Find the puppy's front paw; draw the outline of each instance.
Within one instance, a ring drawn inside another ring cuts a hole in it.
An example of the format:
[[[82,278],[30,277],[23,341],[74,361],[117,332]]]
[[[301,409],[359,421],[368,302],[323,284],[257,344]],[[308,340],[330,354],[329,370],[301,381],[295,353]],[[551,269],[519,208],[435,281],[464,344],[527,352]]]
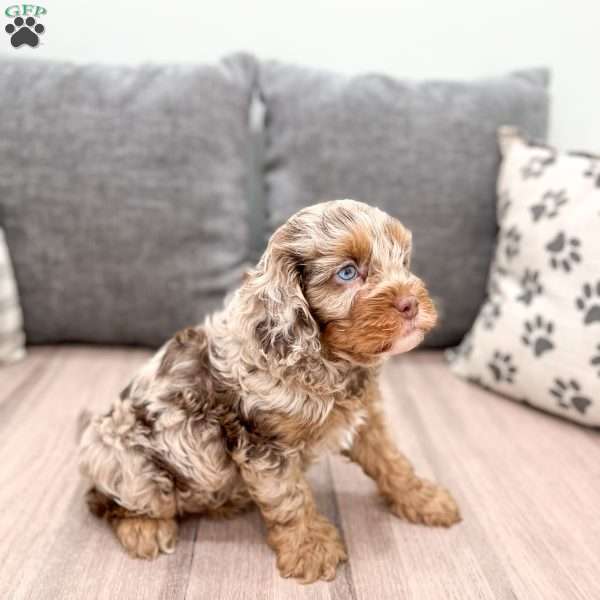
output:
[[[347,560],[347,552],[336,528],[323,517],[318,516],[311,521],[296,527],[283,527],[271,533],[269,541],[277,553],[277,567],[283,577],[293,577],[301,579],[302,583],[311,583],[320,579],[328,581],[335,579],[337,565],[341,562]]]
[[[112,524],[119,540],[128,553],[133,557],[148,559],[155,559],[160,552],[169,554],[174,552],[178,528],[175,519],[154,519],[146,517],[126,517],[115,519]]]
[[[391,511],[397,516],[405,519],[413,523],[418,523],[427,525],[448,527],[461,521],[460,511],[455,501],[447,490],[426,480],[420,480],[418,486],[404,493],[398,494],[390,503]]]

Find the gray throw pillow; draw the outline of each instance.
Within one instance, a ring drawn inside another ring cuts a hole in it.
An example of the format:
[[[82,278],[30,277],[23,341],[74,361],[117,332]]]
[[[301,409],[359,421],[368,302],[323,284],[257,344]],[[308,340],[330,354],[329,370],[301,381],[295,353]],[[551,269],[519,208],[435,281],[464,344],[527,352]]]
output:
[[[266,107],[266,189],[271,231],[297,210],[316,201],[347,197],[366,201],[401,219],[414,232],[414,271],[426,280],[441,312],[441,323],[428,340],[429,345],[440,346],[457,343],[472,323],[485,296],[486,278],[495,240],[495,185],[500,158],[496,143],[496,130],[502,124],[512,124],[538,139],[545,139],[548,114],[548,74],[544,69],[526,71],[499,78],[471,82],[403,81],[379,75],[346,76],[268,61],[259,67],[259,84]]]
[[[128,67],[0,60],[0,222],[5,231],[21,296],[26,333],[30,342],[76,341],[157,345],[185,324],[195,323],[219,306],[227,290],[237,285],[245,265],[248,242],[246,187],[248,164],[248,111],[255,75],[255,61],[247,55],[235,55],[215,65],[152,65]]]

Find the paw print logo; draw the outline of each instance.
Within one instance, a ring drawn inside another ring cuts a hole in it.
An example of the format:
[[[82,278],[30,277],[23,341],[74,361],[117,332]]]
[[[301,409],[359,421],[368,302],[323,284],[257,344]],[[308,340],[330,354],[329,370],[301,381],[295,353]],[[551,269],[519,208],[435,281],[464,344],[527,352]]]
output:
[[[551,395],[555,397],[559,406],[564,409],[569,410],[574,407],[579,413],[584,414],[589,406],[592,404],[592,400],[581,392],[580,384],[574,380],[566,381],[556,377],[553,387],[549,391]]]
[[[520,281],[521,289],[521,293],[516,299],[517,301],[522,302],[526,305],[530,305],[534,298],[543,292],[543,287],[539,280],[539,271],[535,271],[526,269]]]
[[[560,232],[545,246],[550,254],[550,265],[554,270],[561,269],[567,273],[571,271],[572,266],[577,263],[581,262],[581,256],[579,252],[581,245],[580,239],[574,238],[568,238],[564,232]]]
[[[501,315],[501,305],[495,301],[489,300],[482,306],[481,315],[481,320],[484,328],[488,330],[493,329],[496,321]]]
[[[597,347],[597,354],[592,357],[590,361],[590,364],[598,369],[597,372],[598,377],[600,377],[600,344],[598,344]]]
[[[514,383],[514,377],[516,376],[517,370],[513,363],[510,354],[504,354],[499,351],[495,351],[493,357],[487,365],[491,372],[494,379],[497,383]]]
[[[6,33],[11,35],[10,40],[13,47],[17,48],[23,45],[27,45],[33,48],[37,47],[39,43],[39,35],[44,33],[45,29],[43,25],[39,23],[33,17],[29,16],[25,20],[19,16],[14,19],[13,24],[7,24],[5,28]]]
[[[582,294],[576,300],[576,308],[583,313],[584,321],[584,325],[589,325],[595,322],[600,322],[600,279],[596,283],[595,287],[590,283],[585,283],[582,288]]]
[[[523,179],[538,178],[542,176],[547,167],[548,167],[555,163],[556,158],[554,154],[551,154],[547,156],[533,156],[521,170],[521,172]]]
[[[521,339],[524,344],[532,349],[534,356],[538,358],[555,347],[552,338],[554,331],[554,325],[551,321],[546,322],[539,314],[535,319],[525,322],[523,335]]]
[[[506,231],[504,238],[504,252],[506,257],[509,261],[513,259],[518,254],[520,249],[521,235],[517,227],[513,226]]]
[[[557,191],[548,191],[544,193],[539,203],[530,207],[534,223],[538,221],[544,216],[549,219],[556,217],[559,213],[562,206],[568,202],[565,190],[563,189]]]

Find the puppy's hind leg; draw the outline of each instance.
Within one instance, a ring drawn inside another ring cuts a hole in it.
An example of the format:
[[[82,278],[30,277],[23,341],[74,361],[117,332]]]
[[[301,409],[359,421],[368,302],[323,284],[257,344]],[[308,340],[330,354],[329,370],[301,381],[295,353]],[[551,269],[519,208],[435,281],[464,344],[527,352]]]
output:
[[[161,553],[169,554],[174,552],[177,538],[178,526],[175,518],[153,518],[147,515],[136,514],[127,510],[94,488],[92,488],[86,495],[87,504],[91,512],[97,516],[106,519],[113,529],[118,539],[130,556],[138,558],[153,559]]]
[[[93,487],[87,494],[87,502],[91,511],[108,522],[129,554],[143,558],[155,558],[160,552],[173,552],[177,534],[177,524],[175,520],[177,508],[173,479],[162,465],[158,464],[149,448],[147,426],[140,419],[139,409],[134,406],[129,399],[114,403],[112,410],[107,415],[89,420],[84,424],[79,447],[79,462],[82,475],[92,483]]]

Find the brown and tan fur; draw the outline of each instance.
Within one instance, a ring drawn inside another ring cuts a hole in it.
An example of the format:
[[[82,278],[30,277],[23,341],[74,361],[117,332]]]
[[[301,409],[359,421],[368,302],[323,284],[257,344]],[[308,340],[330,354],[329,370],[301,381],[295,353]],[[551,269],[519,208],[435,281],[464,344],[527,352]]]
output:
[[[80,443],[80,467],[92,486],[87,499],[92,511],[108,520],[125,549],[133,556],[150,558],[175,549],[178,516],[191,513],[229,515],[254,502],[263,514],[281,575],[309,582],[334,577],[338,563],[348,557],[336,528],[319,513],[303,472],[324,450],[341,451],[374,479],[394,514],[412,522],[448,526],[460,520],[458,508],[446,490],[416,476],[409,462],[396,448],[386,429],[377,383],[379,367],[388,354],[411,350],[436,323],[435,309],[422,282],[409,271],[411,235],[398,221],[367,205],[349,199],[315,205],[297,213],[273,235],[261,260],[221,311],[201,325],[180,331],[141,369],[107,414],[85,421]],[[359,274],[351,283],[340,279],[339,270],[350,262]],[[414,311],[401,302],[410,297]]]

